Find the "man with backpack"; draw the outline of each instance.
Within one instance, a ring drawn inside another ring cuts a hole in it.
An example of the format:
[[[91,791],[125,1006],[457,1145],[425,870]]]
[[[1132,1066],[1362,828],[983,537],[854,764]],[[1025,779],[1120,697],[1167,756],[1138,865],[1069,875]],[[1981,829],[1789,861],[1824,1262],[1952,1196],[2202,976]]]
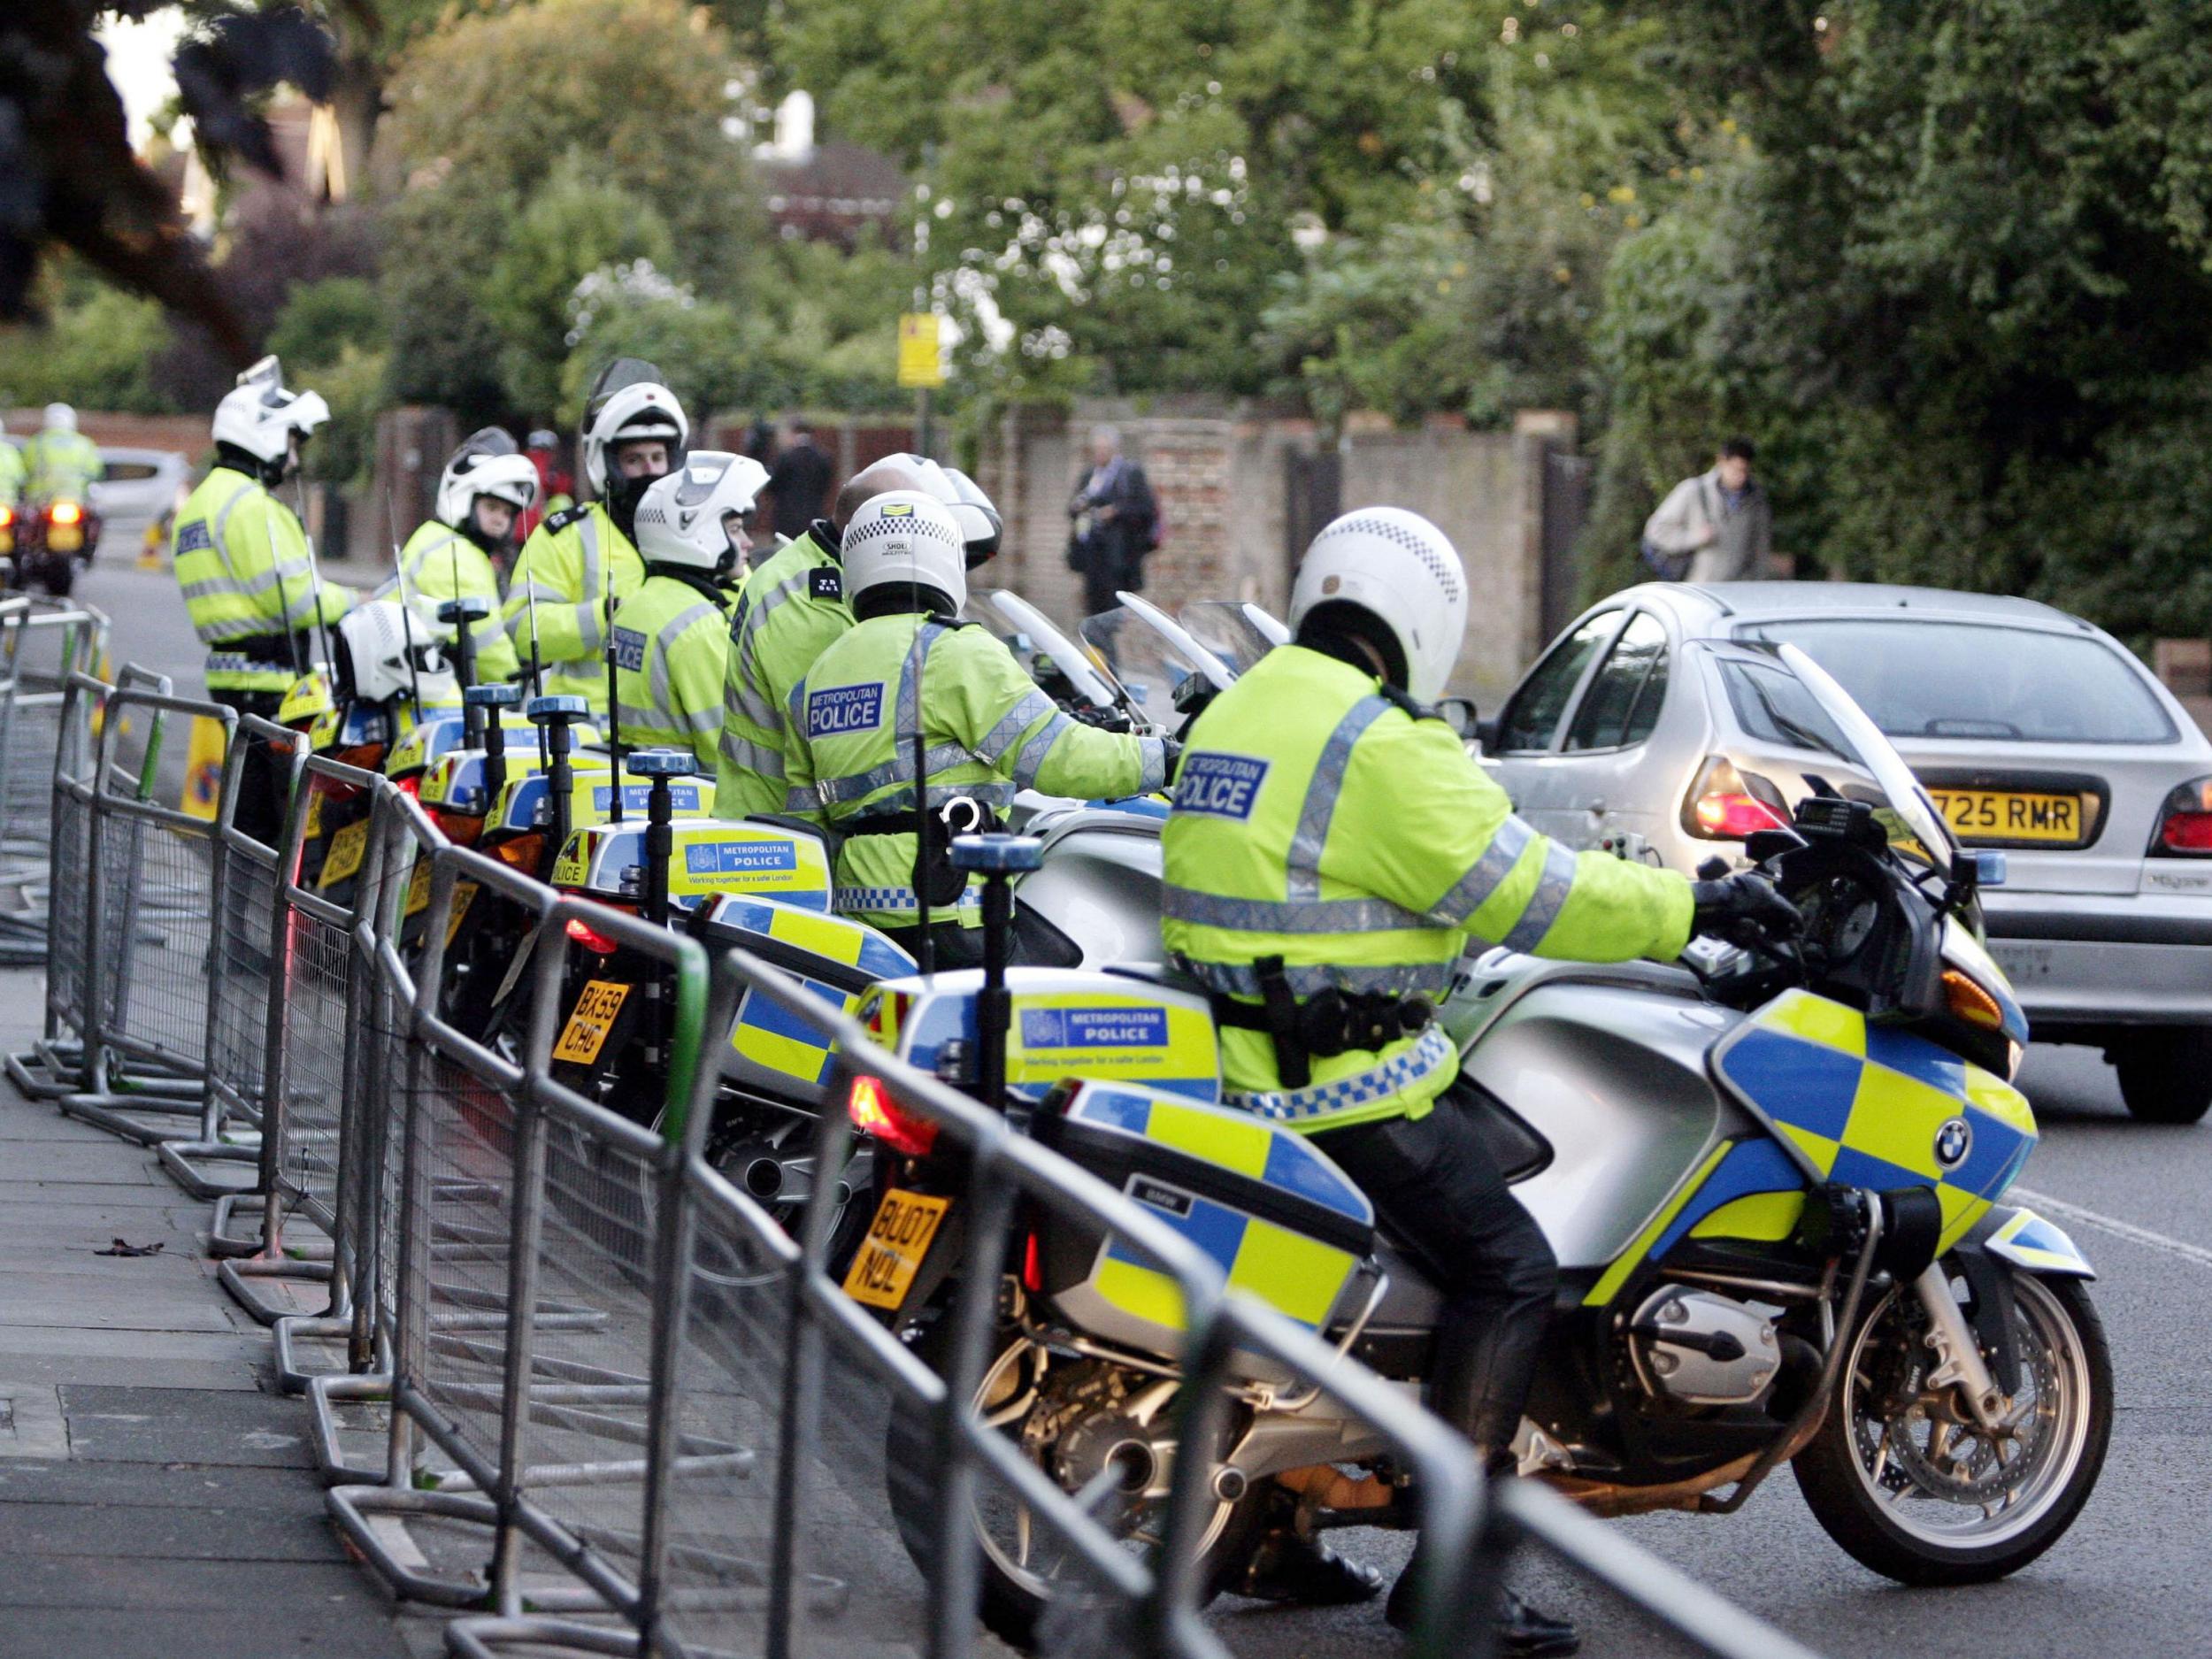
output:
[[[1095,615],[1116,608],[1116,592],[1142,588],[1142,559],[1160,545],[1160,517],[1156,502],[1141,466],[1122,456],[1118,432],[1102,425],[1092,434],[1092,465],[1078,478],[1069,510],[1072,524],[1069,553],[1070,567],[1083,576],[1085,615]]]
[[[1787,573],[1776,566],[1771,546],[1771,508],[1764,491],[1751,475],[1755,448],[1747,439],[1738,437],[1726,441],[1712,470],[1678,483],[1645,524],[1641,550],[1644,564],[1662,580],[1711,582],[1762,579]]]

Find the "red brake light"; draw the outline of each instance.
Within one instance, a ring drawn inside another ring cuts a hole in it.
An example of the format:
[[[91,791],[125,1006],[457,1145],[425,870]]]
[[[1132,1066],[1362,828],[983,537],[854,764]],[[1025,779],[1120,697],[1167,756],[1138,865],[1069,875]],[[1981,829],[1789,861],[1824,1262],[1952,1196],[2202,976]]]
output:
[[[420,773],[408,775],[396,780],[396,786],[399,791],[411,799],[419,801],[421,782]]]
[[[1684,804],[1681,825],[1687,833],[1701,839],[1740,841],[1759,830],[1789,826],[1790,816],[1778,789],[1769,780],[1755,773],[1741,772],[1725,757],[1714,757],[1706,763]]]
[[[2171,792],[2163,807],[2153,852],[2183,856],[2212,856],[2212,777],[2180,786]]]
[[[1027,1233],[1025,1246],[1022,1279],[1025,1288],[1033,1294],[1041,1293],[1043,1287],[1039,1237],[1033,1230]]]
[[[614,955],[619,948],[616,941],[599,932],[581,918],[572,918],[565,925],[567,936],[594,954],[603,956]]]
[[[918,1157],[927,1154],[933,1146],[939,1130],[936,1124],[909,1113],[893,1100],[879,1079],[863,1073],[853,1078],[849,1094],[848,1116],[854,1128],[902,1155]]]
[[[54,503],[50,511],[52,521],[58,524],[76,524],[81,519],[81,509],[74,502],[62,501]]]

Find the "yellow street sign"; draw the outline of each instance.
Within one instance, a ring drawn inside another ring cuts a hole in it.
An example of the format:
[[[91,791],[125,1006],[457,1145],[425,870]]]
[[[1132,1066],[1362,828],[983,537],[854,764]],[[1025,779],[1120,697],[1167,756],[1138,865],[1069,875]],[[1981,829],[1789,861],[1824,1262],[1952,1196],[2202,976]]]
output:
[[[941,386],[944,379],[940,355],[939,318],[932,313],[906,313],[899,318],[897,383],[905,388],[933,388]]]

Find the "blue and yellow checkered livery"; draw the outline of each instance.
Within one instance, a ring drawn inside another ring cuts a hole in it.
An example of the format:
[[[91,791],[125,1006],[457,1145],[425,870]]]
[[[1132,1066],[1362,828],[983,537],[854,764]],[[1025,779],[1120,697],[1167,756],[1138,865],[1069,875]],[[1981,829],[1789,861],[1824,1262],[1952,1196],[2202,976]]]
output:
[[[1033,1102],[1069,1079],[1122,1082],[1210,1102],[1221,1100],[1218,1044],[1210,1010],[1199,994],[1148,985],[1125,976],[1077,970],[1015,968],[1007,976],[1012,1006],[1005,1071],[1010,1091]],[[943,1044],[956,1040],[972,1048],[977,1040],[976,1007],[981,976],[974,972],[940,975],[902,1011],[895,1038],[900,1052],[922,1069],[933,1070]]]
[[[734,943],[792,974],[808,992],[838,1012],[851,1013],[878,981],[911,974],[917,966],[908,953],[865,923],[770,900],[729,895],[713,902],[703,930],[716,948]],[[735,1084],[803,1097],[817,1094],[827,1084],[834,1043],[828,1033],[749,989],[740,1004],[721,1070]]]
[[[1060,1114],[1039,1118],[1037,1137],[1117,1187],[1219,1264],[1231,1287],[1252,1294],[1310,1330],[1326,1326],[1372,1241],[1373,1211],[1359,1188],[1304,1136],[1233,1109],[1118,1085],[1088,1083],[1076,1090]],[[1128,1240],[1056,1216],[1041,1234],[1045,1293],[1078,1328],[1157,1352],[1171,1352],[1187,1322],[1177,1283]]]
[[[814,911],[828,910],[832,888],[826,846],[817,835],[750,821],[733,822],[680,815],[671,830],[672,848],[666,877],[671,904],[687,910],[717,894],[732,893],[772,898],[784,904]],[[573,831],[553,867],[553,886],[614,902],[634,901],[642,891],[647,824],[640,809],[618,824],[589,823]],[[697,801],[702,780],[678,780],[673,787],[686,789]]]
[[[1924,1185],[1937,1193],[1944,1223],[1939,1248],[1947,1251],[1962,1240],[2018,1176],[2039,1137],[2027,1099],[2003,1079],[1909,1032],[1870,1024],[1860,1011],[1807,991],[1793,989],[1757,1011],[1716,1047],[1713,1070],[1729,1089],[1767,1118],[1830,1181],[1879,1191]],[[1725,1141],[1713,1149],[1598,1282],[1588,1301],[1607,1302],[1640,1261],[1659,1260],[1685,1237],[1774,1240],[1787,1237],[1797,1225],[1806,1182],[1799,1166],[1772,1138],[1761,1134]]]

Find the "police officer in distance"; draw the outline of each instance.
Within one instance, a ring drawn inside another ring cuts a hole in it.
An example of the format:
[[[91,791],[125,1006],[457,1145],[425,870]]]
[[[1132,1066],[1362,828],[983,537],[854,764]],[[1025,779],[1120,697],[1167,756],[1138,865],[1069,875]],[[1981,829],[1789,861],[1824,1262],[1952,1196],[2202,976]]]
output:
[[[1706,883],[1592,852],[1574,855],[1532,833],[1428,703],[1443,692],[1460,646],[1469,603],[1465,575],[1449,540],[1417,514],[1388,508],[1355,511],[1325,527],[1302,560],[1289,611],[1294,641],[1267,654],[1194,722],[1164,837],[1164,938],[1174,957],[1214,998],[1228,1102],[1307,1132],[1363,1188],[1446,1297],[1432,1394],[1438,1410],[1471,1437],[1494,1472],[1505,1475],[1557,1279],[1550,1248],[1448,1094],[1457,1052],[1431,1015],[1470,936],[1547,956],[1596,960],[1675,956],[1698,925],[1747,918],[1786,928],[1796,915],[1763,879],[1747,873]],[[1264,1541],[1241,1591],[1274,1599],[1348,1601],[1373,1594],[1373,1577],[1284,1531]],[[1508,1594],[1498,1632],[1506,1651],[1525,1655],[1575,1652],[1576,1632]],[[1394,1624],[1411,1614],[1411,1568],[1391,1594]]]
[[[417,528],[398,557],[398,572],[373,593],[374,599],[401,595],[420,603],[426,618],[433,618],[442,602],[472,595],[487,601],[488,613],[472,625],[475,675],[479,684],[511,680],[518,672],[518,660],[500,615],[500,592],[494,557],[511,546],[513,526],[535,501],[540,479],[534,462],[518,451],[508,432],[495,426],[481,429],[461,443],[442,474],[435,501],[435,516]]]
[[[587,404],[580,443],[584,472],[595,500],[551,514],[534,531],[513,567],[503,622],[524,667],[538,664],[541,694],[580,695],[601,714],[609,707],[609,677],[605,657],[611,611],[644,580],[643,566],[632,538],[635,511],[647,487],[677,465],[687,440],[687,419],[653,365],[623,357],[601,373]]]
[[[304,531],[295,513],[270,492],[298,466],[302,443],[329,417],[326,404],[317,393],[287,391],[277,358],[269,357],[248,370],[219,405],[212,422],[217,463],[177,512],[173,548],[174,571],[194,628],[208,649],[204,680],[211,697],[242,712],[273,717],[287,691],[319,656],[311,630],[334,623],[357,603],[353,590],[319,580]],[[275,844],[284,810],[275,772],[265,745],[251,742],[243,761],[236,827],[266,845]]]
[[[948,507],[923,490],[899,490],[872,497],[855,513],[842,537],[842,572],[857,624],[823,651],[787,700],[787,809],[824,821],[844,838],[836,858],[834,909],[875,926],[912,950],[926,924],[939,966],[972,966],[982,959],[979,902],[946,856],[952,833],[996,827],[1018,787],[1079,796],[1122,796],[1162,787],[1171,763],[1166,740],[1099,731],[1072,720],[1035,686],[1004,645],[986,631],[955,620],[966,595],[965,536]],[[933,813],[933,862],[918,873],[918,804]],[[917,798],[917,733],[923,753],[925,798]]]
[[[676,471],[649,486],[636,512],[636,541],[648,574],[639,589],[618,606],[615,617],[616,700],[619,739],[626,749],[658,747],[690,750],[702,774],[713,772],[724,720],[725,660],[729,644],[729,614],[740,595],[756,499],[768,475],[757,460],[725,452],[692,452]]]
[[[1000,536],[1000,518],[986,495],[966,477],[921,456],[897,452],[856,472],[838,493],[832,520],[819,519],[757,566],[733,616],[726,672],[726,710],[717,777],[716,813],[726,818],[783,811],[787,787],[784,772],[785,710],[792,689],[824,649],[855,624],[846,596],[839,550],[846,526],[862,503],[886,491],[919,489],[948,506],[962,531],[966,567],[972,570],[996,553]]]

